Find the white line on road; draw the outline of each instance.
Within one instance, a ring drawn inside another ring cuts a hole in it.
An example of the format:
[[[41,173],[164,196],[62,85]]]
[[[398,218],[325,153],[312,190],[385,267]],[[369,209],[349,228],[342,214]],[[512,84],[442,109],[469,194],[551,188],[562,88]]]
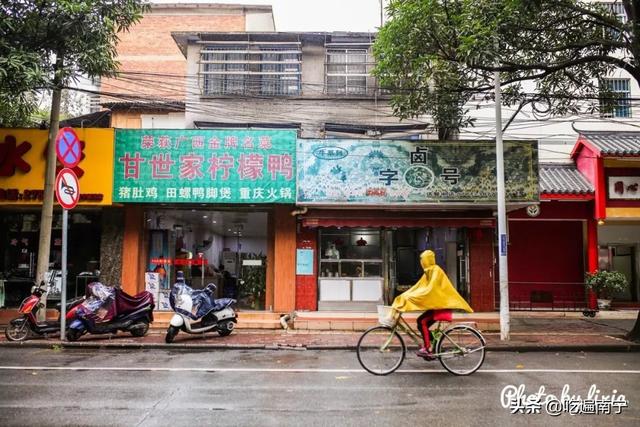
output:
[[[136,371],[147,372],[226,372],[253,373],[257,372],[274,373],[365,373],[364,369],[331,369],[309,368],[181,368],[159,367],[80,367],[66,366],[62,367],[56,366],[0,366],[0,370],[13,371],[112,371],[134,372]],[[583,373],[606,374],[640,374],[640,370],[598,370],[576,369],[481,369],[477,372],[488,373]],[[437,369],[400,369],[395,373],[442,373],[447,371]]]

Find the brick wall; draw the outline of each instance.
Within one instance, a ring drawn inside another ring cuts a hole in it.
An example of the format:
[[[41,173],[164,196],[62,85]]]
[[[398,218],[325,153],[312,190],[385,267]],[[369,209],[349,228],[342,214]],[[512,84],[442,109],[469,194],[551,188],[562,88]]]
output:
[[[127,33],[122,33],[117,48],[121,71],[163,74],[175,74],[177,77],[157,77],[146,75],[127,75],[117,79],[102,79],[101,92],[127,93],[138,96],[151,96],[176,100],[184,100],[185,82],[184,76],[186,71],[186,59],[171,36],[171,32],[190,31],[245,31],[246,19],[242,9],[232,10],[226,9],[218,12],[210,10],[202,11],[203,14],[196,14],[192,11],[180,12],[181,11],[159,13],[155,11],[147,15]],[[197,81],[190,81],[190,90],[197,90]],[[115,100],[103,96],[102,102]]]

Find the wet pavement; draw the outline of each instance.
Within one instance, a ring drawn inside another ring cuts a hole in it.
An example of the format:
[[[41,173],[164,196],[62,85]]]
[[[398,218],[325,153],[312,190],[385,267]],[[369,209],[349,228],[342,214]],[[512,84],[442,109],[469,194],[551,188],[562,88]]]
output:
[[[166,331],[162,329],[151,329],[145,337],[136,338],[127,333],[121,332],[115,335],[84,335],[79,341],[71,343],[61,342],[57,336],[46,338],[38,337],[22,343],[8,343],[3,335],[0,339],[0,346],[38,346],[42,347],[55,346],[82,347],[158,348],[172,347],[177,348],[245,348],[268,349],[291,348],[296,349],[354,349],[362,333],[350,331],[278,330],[265,330],[237,329],[230,336],[222,337],[215,333],[192,335],[180,332],[172,344],[165,344],[164,338]],[[598,351],[640,351],[640,344],[624,340],[625,333],[632,328],[635,321],[630,319],[602,319],[574,318],[566,319],[532,318],[512,318],[510,341],[501,341],[499,332],[484,332],[488,348],[497,351],[585,350]]]

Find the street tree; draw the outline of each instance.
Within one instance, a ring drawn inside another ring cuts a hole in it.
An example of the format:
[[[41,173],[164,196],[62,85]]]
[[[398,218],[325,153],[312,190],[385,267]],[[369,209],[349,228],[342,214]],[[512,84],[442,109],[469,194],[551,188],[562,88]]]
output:
[[[51,103],[46,171],[39,241],[36,279],[39,283],[48,269],[49,264],[56,158],[54,142],[58,131],[62,89],[81,76],[97,77],[114,75],[117,71],[116,48],[119,33],[127,30],[140,19],[149,6],[144,0],[0,0],[0,101],[7,99],[18,104],[21,99],[27,100],[38,90],[51,90]],[[22,104],[25,114],[33,112],[34,108],[31,104]]]
[[[493,72],[500,72],[504,104],[517,106],[516,113],[528,104],[543,104],[546,112],[557,115],[602,112],[606,113],[623,101],[601,80],[615,71],[624,71],[640,84],[640,0],[621,0],[606,2],[567,0],[390,0],[387,10],[389,18],[380,31],[373,47],[377,62],[375,70],[382,86],[391,89],[393,113],[402,118],[431,114],[437,128],[471,124],[462,105],[473,96],[490,98],[493,87]],[[462,115],[449,118],[443,125],[437,112],[447,108]],[[630,337],[640,341],[640,314]],[[439,106],[441,102],[451,103],[445,107]]]

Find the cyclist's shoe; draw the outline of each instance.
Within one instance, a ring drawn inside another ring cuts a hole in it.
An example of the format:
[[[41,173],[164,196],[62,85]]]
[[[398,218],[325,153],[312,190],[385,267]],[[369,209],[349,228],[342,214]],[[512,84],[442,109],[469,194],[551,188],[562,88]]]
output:
[[[416,353],[416,355],[428,361],[432,361],[436,359],[436,358],[430,350],[424,347],[421,347]]]

